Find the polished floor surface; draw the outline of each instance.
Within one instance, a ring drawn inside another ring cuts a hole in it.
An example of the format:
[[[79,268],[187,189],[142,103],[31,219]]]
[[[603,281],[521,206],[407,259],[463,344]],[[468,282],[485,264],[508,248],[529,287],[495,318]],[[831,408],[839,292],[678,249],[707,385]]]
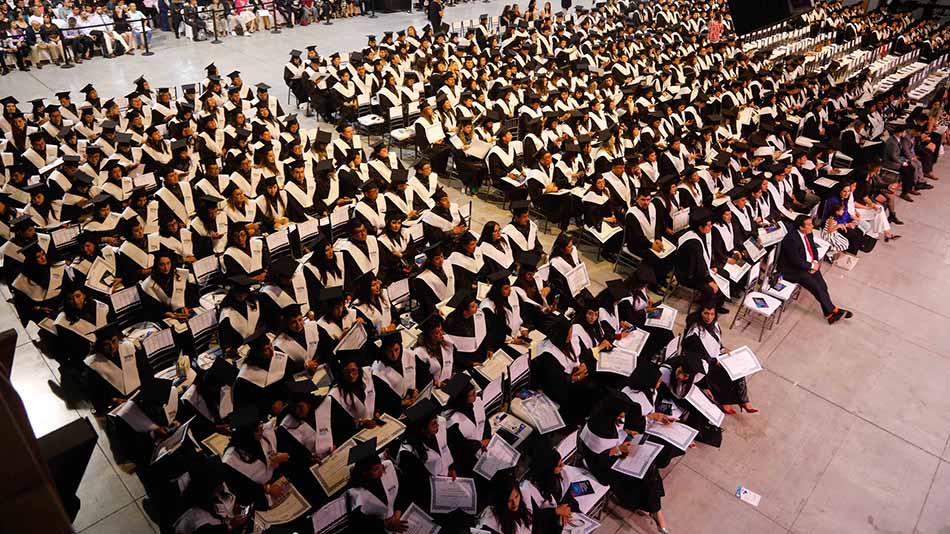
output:
[[[727,347],[751,346],[766,369],[749,379],[752,401],[762,412],[727,417],[721,450],[700,445],[665,471],[664,509],[672,533],[905,533],[950,534],[950,396],[946,395],[950,368],[950,229],[946,206],[950,204],[950,163],[943,161],[936,171],[945,178],[912,205],[899,201],[899,212],[906,225],[895,228],[904,238],[879,246],[850,272],[825,266],[825,275],[837,304],[854,310],[854,318],[828,327],[812,297],[806,294],[788,310],[780,323],[757,343],[758,327],[738,323],[733,331],[723,319]],[[425,23],[421,12],[339,21],[332,26],[313,26],[226,40],[220,45],[157,38],[156,56],[95,60],[69,70],[50,68],[0,78],[0,94],[13,94],[22,100],[94,82],[104,96],[124,94],[136,76],[145,73],[155,87],[200,80],[205,65],[213,60],[223,72],[240,69],[248,82],[267,81],[282,100],[286,93],[280,75],[287,50],[316,44],[322,54],[363,46],[366,34]],[[143,489],[137,478],[114,464],[100,422],[94,424],[102,435],[79,492],[83,504],[74,526],[81,533],[118,534],[157,532],[142,512]],[[38,353],[22,329],[12,379],[25,402],[36,434],[40,436],[90,412],[86,409],[69,410],[47,389],[46,380],[56,378],[56,365]],[[650,521],[612,505],[604,515],[600,532],[656,532]],[[476,18],[482,12],[498,13],[500,2],[471,3],[448,9],[447,20]],[[489,220],[506,221],[508,216],[496,206],[476,200],[475,227]],[[586,255],[597,285],[613,277],[610,266]],[[740,484],[763,496],[757,508],[738,500],[734,494]],[[0,302],[0,325],[16,323],[11,305]],[[460,202],[467,199],[454,189],[453,198]],[[553,234],[541,236],[547,246]],[[685,302],[672,302],[683,311]]]

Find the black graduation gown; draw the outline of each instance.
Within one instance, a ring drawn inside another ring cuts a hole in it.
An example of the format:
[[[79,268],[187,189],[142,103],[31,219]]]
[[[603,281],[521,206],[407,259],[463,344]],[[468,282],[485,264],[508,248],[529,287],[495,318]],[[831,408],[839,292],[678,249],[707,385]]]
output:
[[[289,367],[285,369],[284,380],[280,380],[265,387],[261,387],[254,383],[240,376],[236,379],[233,388],[233,402],[235,406],[244,406],[250,404],[255,405],[258,409],[260,414],[267,414],[271,412],[271,407],[274,402],[278,400],[285,400],[287,397],[287,390],[285,380],[292,380],[292,376]]]
[[[418,305],[414,312],[414,318],[418,321],[423,320],[433,313],[438,309],[438,304],[442,301],[422,279],[417,277],[412,279],[410,283],[412,298],[415,299]],[[443,274],[442,278],[444,283],[447,279]],[[445,266],[442,267],[444,272]]]
[[[653,513],[661,510],[661,499],[665,494],[662,480],[657,465],[658,459],[651,465],[643,479],[638,479],[613,470],[612,466],[618,458],[609,456],[609,449],[596,454],[584,441],[578,439],[578,451],[582,456],[587,467],[600,483],[609,484],[613,492],[624,506],[631,510],[642,510]],[[614,435],[601,436],[594,432],[599,437],[606,439],[612,439],[618,437],[614,428]],[[626,417],[628,421],[634,418],[628,410]],[[664,445],[664,449],[669,449],[670,445]]]
[[[245,339],[243,335],[231,326],[230,319],[224,318],[219,320],[218,327],[218,335],[219,345],[224,349],[232,348],[236,349],[244,344]],[[249,302],[260,306],[256,296],[249,296],[247,300],[243,303],[236,302],[229,306],[234,309],[244,317],[248,317],[247,308]],[[265,324],[266,318],[259,315],[258,322],[258,326]]]
[[[472,338],[476,336],[475,327],[475,320],[474,316],[466,319],[460,313],[452,314],[447,318],[444,326],[444,330],[447,335]],[[458,369],[462,370],[473,366],[484,361],[488,357],[487,344],[489,337],[487,334],[487,323],[486,325],[486,336],[481,341],[474,352],[466,352],[460,351],[456,346],[454,359]]]
[[[546,351],[531,361],[532,384],[543,392],[558,405],[562,416],[568,425],[581,423],[591,412],[596,401],[602,397],[602,391],[595,381],[594,376],[596,372],[593,362],[579,356],[575,366],[583,361],[588,368],[588,377],[582,381],[576,382],[571,382],[571,375],[565,372],[564,368],[555,356],[550,351]]]
[[[129,397],[117,389],[112,384],[93,369],[85,365],[84,382],[85,395],[98,413],[108,413],[115,405],[112,398],[125,398]],[[151,371],[145,359],[143,351],[136,351],[136,366],[141,382],[149,376]],[[116,366],[121,368],[121,362],[113,361]]]
[[[458,476],[479,478],[474,474],[473,469],[477,461],[477,456],[481,448],[481,440],[472,440],[463,435],[457,424],[453,425],[448,421],[447,440]],[[487,415],[483,426],[482,439],[491,439],[491,427]],[[462,412],[470,421],[474,422],[473,408],[468,407]]]
[[[703,254],[703,244],[693,238],[684,243],[680,244],[675,253],[676,276],[679,282],[687,287],[697,290],[704,291],[711,279],[708,268],[705,262]]]
[[[138,292],[142,306],[143,314],[143,319],[160,323],[165,319],[165,313],[177,311],[170,308],[144,291],[138,286]],[[197,307],[199,297],[197,289],[193,283],[187,283],[185,291],[185,306],[191,308]],[[170,296],[172,292],[174,272],[167,283],[161,285],[166,294]]]

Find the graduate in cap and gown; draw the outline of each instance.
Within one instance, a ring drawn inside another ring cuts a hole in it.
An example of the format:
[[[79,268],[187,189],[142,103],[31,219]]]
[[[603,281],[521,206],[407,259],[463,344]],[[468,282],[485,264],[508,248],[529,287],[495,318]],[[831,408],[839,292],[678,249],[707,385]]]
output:
[[[316,321],[305,318],[300,304],[292,304],[280,309],[281,318],[277,337],[273,340],[274,348],[286,354],[289,358],[288,365],[294,375],[304,370],[312,374],[323,362],[318,352],[320,332]]]
[[[511,250],[512,257],[516,259],[525,253],[542,254],[543,248],[538,236],[538,226],[530,217],[529,212],[530,202],[526,201],[511,202],[512,220],[502,228],[502,232],[506,237]]]
[[[21,322],[24,326],[32,321],[38,325],[50,323],[50,327],[56,312],[60,307],[61,295],[65,281],[65,265],[61,262],[54,263],[38,240],[21,248],[19,252],[24,258],[21,270],[11,284],[14,305]]]
[[[521,309],[521,301],[512,289],[511,282],[511,272],[506,270],[499,270],[488,276],[487,280],[491,285],[485,298],[479,304],[479,309],[484,313],[486,324],[488,328],[488,338],[486,349],[490,354],[499,349],[506,348],[508,344],[527,345],[527,329],[523,327],[523,317]],[[518,356],[517,350],[512,348],[507,350]]]
[[[537,350],[539,355],[531,361],[532,376],[533,383],[552,400],[559,405],[559,411],[567,424],[577,424],[590,414],[594,402],[602,395],[602,391],[594,379],[594,369],[588,366],[593,365],[589,352],[576,353],[571,341],[571,323],[563,317],[553,317],[547,327],[550,336],[540,344]]]
[[[352,465],[350,473],[350,487],[347,491],[352,510],[349,515],[350,526],[356,532],[379,534],[406,529],[409,525],[401,519],[402,512],[409,506],[407,492],[401,489],[399,472],[391,460],[380,458],[376,450],[376,438],[374,437],[350,449],[347,463]]]
[[[209,368],[198,372],[193,383],[182,394],[179,409],[182,421],[194,418],[189,428],[199,442],[214,433],[227,435],[231,431],[227,419],[234,410],[233,387],[238,374],[238,369],[224,358],[219,357],[215,359]]]
[[[242,405],[229,415],[229,421],[232,428],[229,444],[222,457],[222,463],[229,468],[227,483],[239,503],[246,505],[253,504],[257,510],[267,510],[273,500],[280,499],[288,489],[289,482],[283,475],[282,465],[290,460],[290,456],[285,452],[277,452],[276,420],[272,419],[262,424],[260,418],[262,413],[253,405]]]
[[[141,352],[137,350],[131,341],[121,337],[121,331],[110,325],[102,328],[94,333],[95,340],[94,349],[83,362],[88,369],[83,386],[83,395],[91,402],[96,413],[104,414],[128,399],[140,388],[144,381],[149,381],[148,369]]]
[[[488,345],[489,339],[485,314],[478,306],[474,293],[470,290],[460,290],[455,293],[448,302],[448,306],[453,309],[446,318],[444,327],[446,335],[450,338],[455,348],[455,364],[458,369],[464,369],[483,363],[488,356]]]
[[[150,321],[161,322],[168,318],[183,322],[190,317],[192,310],[198,306],[198,297],[196,284],[191,282],[191,274],[188,269],[176,267],[176,259],[170,251],[160,249],[155,253],[150,275],[138,284],[138,290],[143,310],[143,316]]]
[[[257,291],[251,291],[251,286],[255,284],[254,280],[242,275],[228,278],[229,288],[225,298],[221,301],[218,322],[218,332],[219,344],[226,355],[232,358],[237,358],[238,354],[237,349],[248,341],[263,328],[266,320],[262,315],[262,309]]]
[[[676,253],[675,262],[676,276],[679,283],[698,292],[705,298],[715,297],[719,299],[725,298],[710,274],[714,268],[712,261],[713,250],[712,227],[712,215],[707,209],[701,207],[690,210],[690,230],[680,236]]]
[[[735,381],[731,379],[725,369],[719,362],[719,355],[729,351],[722,344],[722,330],[719,324],[715,302],[705,301],[699,305],[699,310],[687,318],[687,327],[682,344],[682,355],[697,355],[703,363],[702,373],[706,375],[700,386],[711,393],[713,401],[720,405],[724,413],[731,415],[737,412],[732,406],[738,405],[743,412],[755,413],[759,411],[749,402],[748,389],[745,377]]]
[[[418,305],[413,315],[419,321],[438,311],[440,303],[447,301],[455,292],[455,282],[452,267],[445,265],[444,248],[440,242],[436,242],[428,247],[425,251],[426,258],[418,275],[411,280],[412,294]]]
[[[254,405],[260,413],[276,415],[283,409],[286,396],[286,380],[291,378],[292,374],[287,364],[288,358],[286,354],[275,351],[269,337],[264,330],[259,330],[257,334],[246,342],[250,348],[239,369],[234,385],[233,397],[235,406]]]
[[[447,436],[456,471],[459,476],[473,476],[479,454],[487,448],[492,432],[485,411],[484,401],[478,396],[470,377],[464,373],[457,373],[442,388],[449,398],[445,414],[448,429]]]
[[[455,476],[454,460],[448,443],[447,420],[440,413],[440,408],[437,403],[430,399],[423,399],[406,409],[407,429],[397,454],[398,466],[403,475],[404,487],[407,498],[429,514],[431,499],[430,478],[434,476]],[[461,512],[449,514],[442,523],[448,528]]]
[[[392,331],[379,336],[380,346],[372,368],[377,410],[398,418],[404,414],[404,410],[415,402],[419,393],[432,379],[427,366],[422,366],[412,351],[404,350],[401,331]]]
[[[612,469],[613,464],[622,457],[634,453],[641,440],[635,437],[635,429],[643,426],[643,416],[636,411],[636,407],[614,396],[603,398],[578,435],[578,450],[587,466],[600,483],[608,485],[624,507],[630,510],[641,510],[650,514],[661,532],[666,532],[666,521],[661,510],[661,500],[665,493],[662,480],[658,470],[659,456],[652,464],[643,478],[639,479]],[[657,383],[660,378],[659,371],[654,367]],[[670,445],[664,445],[664,449],[669,449]]]

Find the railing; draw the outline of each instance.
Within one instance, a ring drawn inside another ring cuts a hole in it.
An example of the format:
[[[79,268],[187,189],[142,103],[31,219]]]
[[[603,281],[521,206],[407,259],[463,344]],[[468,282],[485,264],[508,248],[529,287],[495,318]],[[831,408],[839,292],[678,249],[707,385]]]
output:
[[[62,28],[58,28],[60,35],[60,40],[59,44],[63,52],[63,63],[60,67],[64,69],[74,68],[75,59],[70,57],[73,52],[70,45],[72,41],[75,37],[67,37],[66,32],[73,33],[78,32],[81,34],[83,30],[88,30],[96,28],[107,28],[108,33],[114,31],[115,23],[104,23]],[[150,39],[147,35],[147,31],[152,31],[151,27],[146,27],[146,24],[150,21],[146,18],[134,21],[124,21],[132,28],[134,24],[138,23],[144,46],[143,56],[150,56],[154,55],[149,46]],[[25,32],[19,36],[21,40],[25,41]]]

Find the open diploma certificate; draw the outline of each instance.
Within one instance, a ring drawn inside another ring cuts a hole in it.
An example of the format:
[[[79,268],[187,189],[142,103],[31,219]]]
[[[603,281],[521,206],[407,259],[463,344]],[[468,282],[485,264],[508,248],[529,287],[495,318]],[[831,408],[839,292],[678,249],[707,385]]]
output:
[[[518,398],[514,399],[511,404],[510,410],[513,415],[530,424],[542,435],[566,427],[565,423],[558,410],[558,406],[543,393],[538,393],[524,400]]]
[[[384,423],[373,428],[364,428],[352,437],[360,442],[365,442],[375,437],[377,440],[377,449],[381,449],[398,437],[403,434],[406,428],[405,424],[389,415],[384,413],[380,418]]]
[[[408,527],[405,534],[437,534],[442,528],[435,524],[432,518],[421,509],[413,502],[401,516],[401,520],[407,523]]]
[[[491,480],[498,470],[514,467],[519,461],[521,454],[496,433],[491,439],[485,451],[480,455],[476,464],[473,469],[475,473],[480,475],[487,480]]]
[[[585,514],[574,512],[576,513],[572,513],[571,518],[567,524],[563,526],[562,533],[568,534],[586,534],[595,531],[601,524]]]
[[[268,510],[264,511],[257,511],[255,515],[255,522],[259,521],[268,526],[284,524],[291,522],[299,517],[310,509],[310,504],[299,492],[293,484],[289,482],[288,487],[288,491],[280,503]]]
[[[719,362],[725,369],[732,380],[738,380],[762,370],[761,364],[754,353],[746,346],[742,346],[730,352],[723,354],[718,357]]]
[[[200,442],[210,451],[221,458],[228,446],[230,441],[230,437],[216,432]]]
[[[682,423],[676,422],[667,425],[650,420],[648,420],[645,433],[651,435],[658,437],[683,451],[687,449],[698,433],[698,430],[692,428]]]
[[[326,457],[322,463],[316,464],[311,467],[311,472],[327,495],[332,495],[344,488],[348,481],[349,477],[349,468],[347,461],[350,449],[357,444],[354,439],[349,439],[343,444]]]
[[[596,370],[599,372],[607,372],[624,376],[630,376],[635,368],[637,360],[637,355],[629,351],[617,348],[610,351],[601,351],[597,360]]]
[[[655,459],[662,450],[663,446],[662,444],[647,441],[636,445],[628,455],[616,460],[612,466],[612,469],[619,472],[639,479],[643,478]]]
[[[430,478],[430,511],[435,514],[448,513],[456,509],[473,515],[477,513],[477,494],[474,478],[456,478],[435,476]]]
[[[653,312],[647,314],[645,325],[655,327],[672,330],[677,316],[677,310],[661,303]]]
[[[493,353],[491,357],[486,360],[479,366],[475,367],[475,370],[490,382],[502,376],[513,361],[509,355],[502,350],[498,350]]]
[[[693,384],[691,388],[684,398],[709,420],[708,421],[716,427],[720,427],[725,415],[720,408],[713,403],[703,392],[700,388]]]
[[[584,263],[580,263],[565,274],[565,277],[572,296],[575,297],[584,289],[590,285],[590,279],[586,264]]]
[[[639,356],[650,334],[646,331],[641,329],[634,329],[627,334],[624,338],[614,343],[616,347],[632,353],[637,356]]]

